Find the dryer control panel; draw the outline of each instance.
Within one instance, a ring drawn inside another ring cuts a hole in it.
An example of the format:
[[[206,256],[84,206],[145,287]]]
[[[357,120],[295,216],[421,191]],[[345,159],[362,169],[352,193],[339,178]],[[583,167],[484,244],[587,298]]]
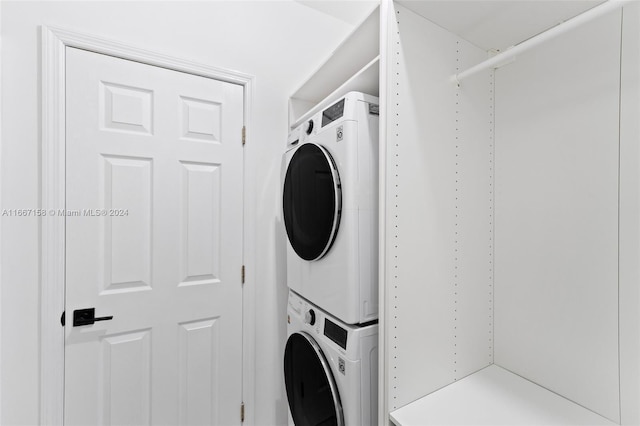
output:
[[[322,127],[323,127],[340,118],[344,115],[345,97],[339,101],[322,112]]]

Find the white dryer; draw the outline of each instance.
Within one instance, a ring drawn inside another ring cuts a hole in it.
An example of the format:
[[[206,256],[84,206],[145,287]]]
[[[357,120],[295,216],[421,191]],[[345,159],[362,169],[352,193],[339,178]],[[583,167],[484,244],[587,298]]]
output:
[[[285,349],[284,360],[284,376],[291,417],[295,426],[350,426],[377,425],[378,324],[361,327],[344,323],[290,291],[288,310],[288,338]]]
[[[318,113],[290,133],[285,154],[286,173],[283,180],[283,217],[288,238],[287,251],[287,283],[289,288],[348,324],[366,323],[378,318],[377,275],[378,240],[377,236],[378,180],[378,98],[356,92],[351,92],[331,106]]]

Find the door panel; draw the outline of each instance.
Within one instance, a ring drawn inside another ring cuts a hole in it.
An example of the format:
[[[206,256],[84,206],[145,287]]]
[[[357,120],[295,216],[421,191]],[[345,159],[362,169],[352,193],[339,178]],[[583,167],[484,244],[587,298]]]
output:
[[[150,399],[151,395],[150,366],[151,357],[150,330],[143,330],[109,336],[101,339],[101,346],[103,363],[99,366],[103,371],[102,383],[99,384],[100,404],[104,417],[103,424],[138,424],[142,425],[150,423]]]
[[[65,424],[162,425],[238,424],[241,401],[242,319],[242,193],[243,160],[241,133],[243,122],[243,90],[241,86],[67,47],[66,238],[66,307],[67,317],[65,355]],[[112,320],[79,327],[71,327],[73,310],[96,307],[96,316],[114,315]]]
[[[220,254],[219,238],[220,232],[220,200],[221,168],[219,164],[190,163],[181,162],[181,188],[183,196],[181,203],[181,250],[183,254],[181,265],[181,285],[206,284],[212,284],[219,280]]]
[[[219,379],[218,358],[218,350],[220,346],[219,335],[219,323],[218,318],[214,318],[180,324],[180,334],[179,377],[180,403],[179,407],[180,423],[185,425],[200,424],[204,425],[213,424],[217,410],[217,404],[220,390],[218,386]]]
[[[100,176],[102,181],[99,188],[106,210],[118,209],[118,206],[130,206],[126,216],[118,217],[106,217],[100,237],[104,243],[100,256],[103,260],[104,273],[103,292],[117,292],[150,289],[151,280],[152,250],[151,244],[152,206],[152,159],[101,155]]]

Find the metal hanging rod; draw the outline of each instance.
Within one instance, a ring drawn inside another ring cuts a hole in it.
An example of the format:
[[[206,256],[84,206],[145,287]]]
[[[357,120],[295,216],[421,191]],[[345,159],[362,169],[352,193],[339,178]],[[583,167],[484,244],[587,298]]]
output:
[[[449,79],[455,84],[460,85],[460,82],[466,78],[477,73],[490,68],[497,68],[513,60],[519,54],[590,21],[607,13],[622,7],[626,4],[637,0],[609,0],[585,12],[559,24],[494,56],[460,73],[452,75]]]

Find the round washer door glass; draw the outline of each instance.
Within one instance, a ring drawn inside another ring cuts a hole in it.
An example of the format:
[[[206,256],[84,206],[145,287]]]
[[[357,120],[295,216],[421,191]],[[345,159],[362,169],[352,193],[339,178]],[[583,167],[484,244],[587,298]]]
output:
[[[341,191],[339,175],[332,157],[326,149],[313,143],[308,143],[299,147],[292,157],[286,172],[283,191],[283,209],[285,226],[289,241],[293,249],[302,259],[311,261],[319,259],[327,253],[333,243],[339,227],[341,210]]]
[[[294,333],[288,339],[285,350],[284,363],[284,371],[287,396],[292,417],[296,426],[344,426],[344,421],[342,408],[336,385],[328,364],[317,343],[310,337],[304,333]]]

